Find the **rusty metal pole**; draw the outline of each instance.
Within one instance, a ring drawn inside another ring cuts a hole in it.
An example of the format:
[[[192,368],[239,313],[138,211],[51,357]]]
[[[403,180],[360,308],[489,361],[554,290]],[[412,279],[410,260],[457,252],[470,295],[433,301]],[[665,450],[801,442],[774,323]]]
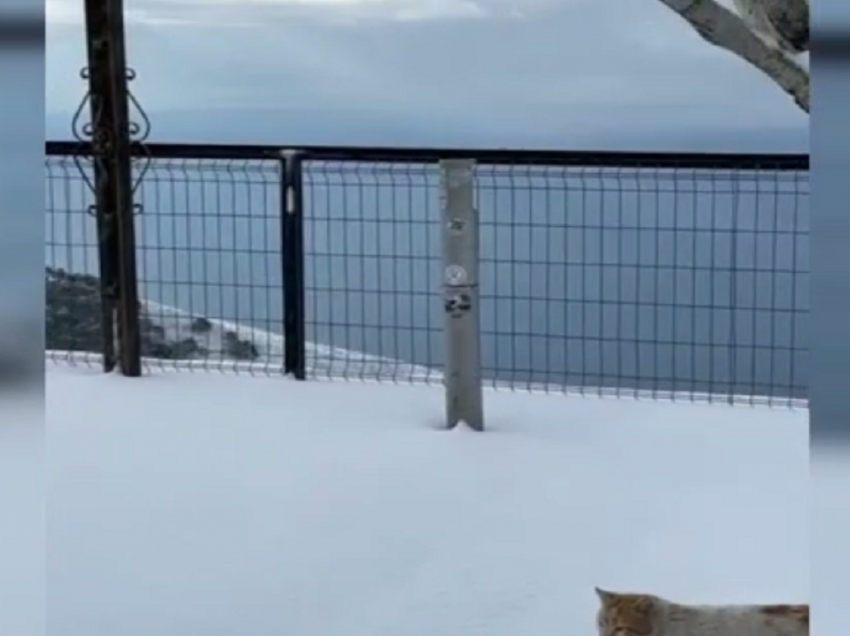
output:
[[[138,286],[136,260],[128,87],[128,71],[126,67],[122,0],[85,0],[92,146],[94,165],[95,206],[100,246],[101,268],[101,281],[103,292],[105,334],[112,334],[115,344],[113,361],[106,354],[104,364],[108,372],[117,363],[124,376],[141,376]],[[105,352],[112,350],[112,343],[106,343]]]

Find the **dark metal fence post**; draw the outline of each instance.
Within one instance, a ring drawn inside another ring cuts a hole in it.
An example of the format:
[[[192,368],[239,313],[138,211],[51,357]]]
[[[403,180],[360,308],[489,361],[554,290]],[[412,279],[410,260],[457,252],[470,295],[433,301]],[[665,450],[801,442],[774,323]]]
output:
[[[89,207],[95,217],[98,241],[98,259],[101,299],[101,324],[103,363],[104,372],[111,373],[117,365],[116,346],[115,313],[117,309],[118,270],[117,257],[117,231],[115,225],[115,215],[110,212],[110,204],[104,187],[105,179],[101,165],[96,161],[93,166],[94,183],[101,184],[95,193],[95,204]]]
[[[304,247],[303,184],[303,169],[302,156],[295,150],[283,150],[282,154],[281,168],[282,176],[281,206],[282,214],[281,224],[282,242],[281,249],[282,255],[284,330],[284,371],[299,380],[305,380],[306,374]]]
[[[122,0],[85,0],[89,84],[92,131],[92,149],[95,161],[94,184],[101,258],[107,260],[101,266],[105,320],[112,324],[104,326],[104,334],[117,336],[117,361],[123,374],[129,376],[141,376],[139,316],[130,143],[129,114]],[[105,368],[110,371],[115,365],[115,358],[110,359],[111,344],[105,347]],[[117,326],[113,333],[111,325]]]

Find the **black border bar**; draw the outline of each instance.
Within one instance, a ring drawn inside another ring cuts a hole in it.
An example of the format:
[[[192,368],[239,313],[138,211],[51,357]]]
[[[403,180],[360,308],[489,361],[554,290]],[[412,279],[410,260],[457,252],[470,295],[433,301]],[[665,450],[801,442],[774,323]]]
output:
[[[320,161],[394,163],[432,163],[441,159],[471,158],[482,164],[505,165],[571,166],[584,167],[733,170],[808,171],[809,167],[809,154],[780,153],[776,154],[600,151],[572,151],[548,150],[378,147],[313,146],[149,143],[145,145],[144,153],[156,159],[267,160],[280,160],[285,149],[297,151],[302,161]],[[49,156],[87,156],[91,154],[90,144],[72,141],[47,141],[45,153]],[[133,153],[141,156],[142,150],[135,146]]]

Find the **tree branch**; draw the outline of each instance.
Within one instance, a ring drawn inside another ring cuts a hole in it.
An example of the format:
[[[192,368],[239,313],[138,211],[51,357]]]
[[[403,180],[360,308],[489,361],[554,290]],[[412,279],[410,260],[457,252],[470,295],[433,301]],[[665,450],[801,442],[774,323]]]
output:
[[[771,47],[760,37],[751,31],[738,16],[713,0],[659,0],[689,23],[705,41],[728,51],[747,61],[769,77],[795,100],[796,104],[807,114],[810,110],[810,84],[808,72],[784,53]]]

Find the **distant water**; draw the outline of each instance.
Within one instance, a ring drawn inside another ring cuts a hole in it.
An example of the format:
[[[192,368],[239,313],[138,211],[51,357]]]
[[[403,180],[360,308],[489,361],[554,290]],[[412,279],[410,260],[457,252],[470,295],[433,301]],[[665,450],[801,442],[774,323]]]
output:
[[[809,214],[808,175],[794,173],[528,168],[477,168],[476,198],[481,224],[483,362],[487,377],[523,382],[802,397],[807,396],[808,248]],[[438,174],[431,166],[321,164],[307,166],[305,229],[308,340],[437,367],[443,358]],[[141,293],[147,298],[210,317],[243,322],[272,331],[282,332],[281,215],[278,163],[157,161],[138,192],[144,207],[138,223]],[[53,160],[48,170],[48,263],[96,274],[93,219],[83,212],[90,198],[71,159]]]

